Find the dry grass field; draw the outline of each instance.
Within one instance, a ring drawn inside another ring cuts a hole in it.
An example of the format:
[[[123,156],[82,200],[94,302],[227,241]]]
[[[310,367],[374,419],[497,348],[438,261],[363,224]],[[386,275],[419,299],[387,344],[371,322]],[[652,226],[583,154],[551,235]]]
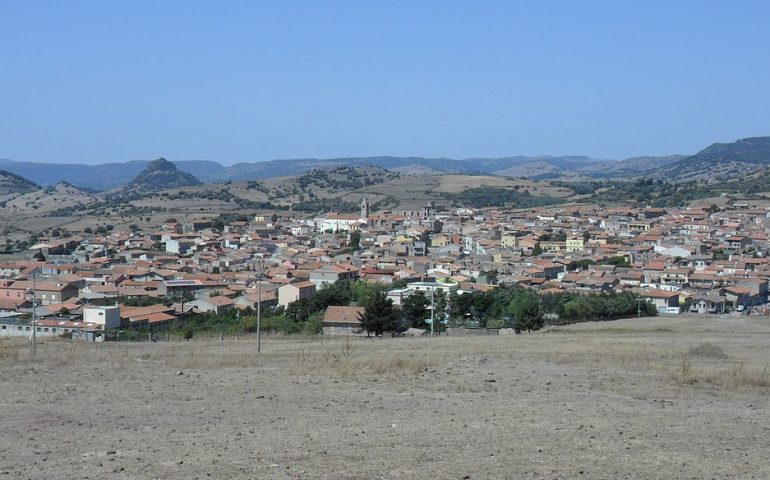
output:
[[[725,319],[684,317],[644,319],[580,325],[509,337],[389,339],[268,338],[257,357],[253,338],[143,344],[83,344],[48,340],[32,359],[28,344],[0,341],[0,450],[0,478],[278,478],[376,479],[597,478],[770,478],[770,403],[770,320],[745,317]]]
[[[508,188],[519,187],[522,191],[527,190],[531,196],[549,196],[559,198],[571,197],[575,193],[568,189],[554,186],[546,182],[541,182],[517,178],[511,178],[491,176],[453,175],[439,176],[440,186],[434,190],[438,192],[455,193],[459,193],[470,188],[480,187],[484,186],[489,187],[503,187]]]

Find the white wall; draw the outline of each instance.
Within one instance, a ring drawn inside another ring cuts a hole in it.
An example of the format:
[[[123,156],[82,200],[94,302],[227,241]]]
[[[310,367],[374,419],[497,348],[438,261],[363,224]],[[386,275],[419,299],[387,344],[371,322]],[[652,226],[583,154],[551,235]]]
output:
[[[85,323],[92,323],[104,326],[105,329],[115,328],[119,328],[121,323],[120,320],[120,308],[116,306],[110,307],[98,307],[86,308],[83,310],[84,320]]]

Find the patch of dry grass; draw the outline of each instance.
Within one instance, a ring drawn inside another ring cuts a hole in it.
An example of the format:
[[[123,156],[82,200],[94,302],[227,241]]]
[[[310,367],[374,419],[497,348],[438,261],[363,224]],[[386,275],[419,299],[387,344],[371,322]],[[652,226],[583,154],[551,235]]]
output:
[[[0,363],[11,362],[17,362],[20,356],[21,344],[17,342],[13,342],[8,340],[0,340]]]
[[[631,378],[689,387],[706,385],[726,391],[751,388],[770,388],[768,335],[761,335],[765,325],[749,322],[728,334],[708,324],[699,326],[694,320],[683,319],[682,322],[662,321],[635,332],[628,324],[618,323],[617,328],[607,328],[608,324],[561,327],[566,330],[504,337],[429,338],[391,339],[296,337],[270,338],[263,342],[262,354],[256,354],[255,338],[245,337],[238,340],[198,339],[188,342],[126,343],[91,344],[47,339],[37,347],[37,355],[33,357],[29,343],[16,340],[0,340],[0,366],[38,366],[84,368],[99,365],[119,370],[140,364],[159,369],[190,370],[261,367],[283,370],[288,375],[317,376],[348,378],[405,375],[420,378],[426,369],[477,370],[488,361],[508,365],[512,368],[539,363],[549,364],[571,369],[591,369],[604,372],[603,379],[621,387]],[[443,391],[460,393],[482,391],[493,387],[482,384],[454,384],[443,375],[434,387]],[[664,325],[674,330],[664,332],[658,330]]]
[[[762,367],[748,366],[743,362],[734,362],[713,366],[694,366],[687,357],[682,357],[680,363],[668,371],[670,377],[680,385],[694,385],[702,383],[720,387],[725,390],[734,390],[747,387],[760,388],[770,388],[770,371],[768,365]]]
[[[391,373],[400,373],[417,374],[437,362],[429,353],[423,353],[396,351],[372,351],[371,347],[365,351],[347,336],[341,343],[334,342],[318,347],[303,347],[297,353],[292,371],[299,374],[314,373],[325,374],[337,377],[375,376]]]
[[[87,367],[96,364],[113,367],[117,369],[130,367],[133,363],[153,363],[161,367],[181,369],[207,369],[254,366],[258,360],[254,344],[245,341],[209,342],[109,343],[104,344],[47,339],[37,345],[37,352],[33,355],[32,349],[29,343],[20,341],[0,342],[0,366],[23,365],[67,366],[68,368]]]
[[[688,351],[687,355],[693,357],[717,359],[724,359],[729,358],[724,352],[718,345],[708,342],[703,342],[697,346],[692,348]]]

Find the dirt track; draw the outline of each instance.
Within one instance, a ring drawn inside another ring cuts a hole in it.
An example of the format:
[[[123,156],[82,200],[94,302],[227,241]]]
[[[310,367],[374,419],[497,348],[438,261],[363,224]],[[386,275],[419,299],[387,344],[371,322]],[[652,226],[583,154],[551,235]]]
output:
[[[770,360],[770,320],[732,319],[727,333],[721,320],[660,319],[577,326],[564,331],[509,337],[359,340],[347,345],[343,340],[268,340],[257,360],[252,340],[177,343],[89,345],[48,342],[32,362],[26,346],[20,350],[6,342],[1,347],[0,432],[0,478],[327,478],[332,479],[409,478],[770,478],[770,419],[768,399],[770,380],[762,369]],[[720,348],[728,358],[687,353],[705,341]]]

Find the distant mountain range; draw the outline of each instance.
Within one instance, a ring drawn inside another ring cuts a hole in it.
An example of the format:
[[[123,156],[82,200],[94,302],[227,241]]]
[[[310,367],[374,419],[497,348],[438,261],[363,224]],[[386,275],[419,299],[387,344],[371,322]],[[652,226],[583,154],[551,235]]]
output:
[[[692,156],[675,155],[658,157],[637,157],[619,161],[601,160],[583,156],[516,156],[500,158],[476,158],[462,159],[382,156],[321,159],[286,159],[224,166],[214,161],[171,161],[182,173],[188,173],[198,181],[209,183],[258,179],[299,174],[312,169],[346,166],[376,166],[402,173],[447,174],[479,174],[528,178],[537,180],[560,179],[623,179],[646,177],[677,181],[706,178],[741,175],[770,164],[770,137],[755,137],[724,144],[714,144]],[[79,187],[100,190],[111,189],[128,184],[147,167],[150,162],[136,161],[95,165],[18,162],[0,159],[0,168],[44,186],[66,181]],[[162,188],[172,188],[175,181],[188,182],[178,178]]]

